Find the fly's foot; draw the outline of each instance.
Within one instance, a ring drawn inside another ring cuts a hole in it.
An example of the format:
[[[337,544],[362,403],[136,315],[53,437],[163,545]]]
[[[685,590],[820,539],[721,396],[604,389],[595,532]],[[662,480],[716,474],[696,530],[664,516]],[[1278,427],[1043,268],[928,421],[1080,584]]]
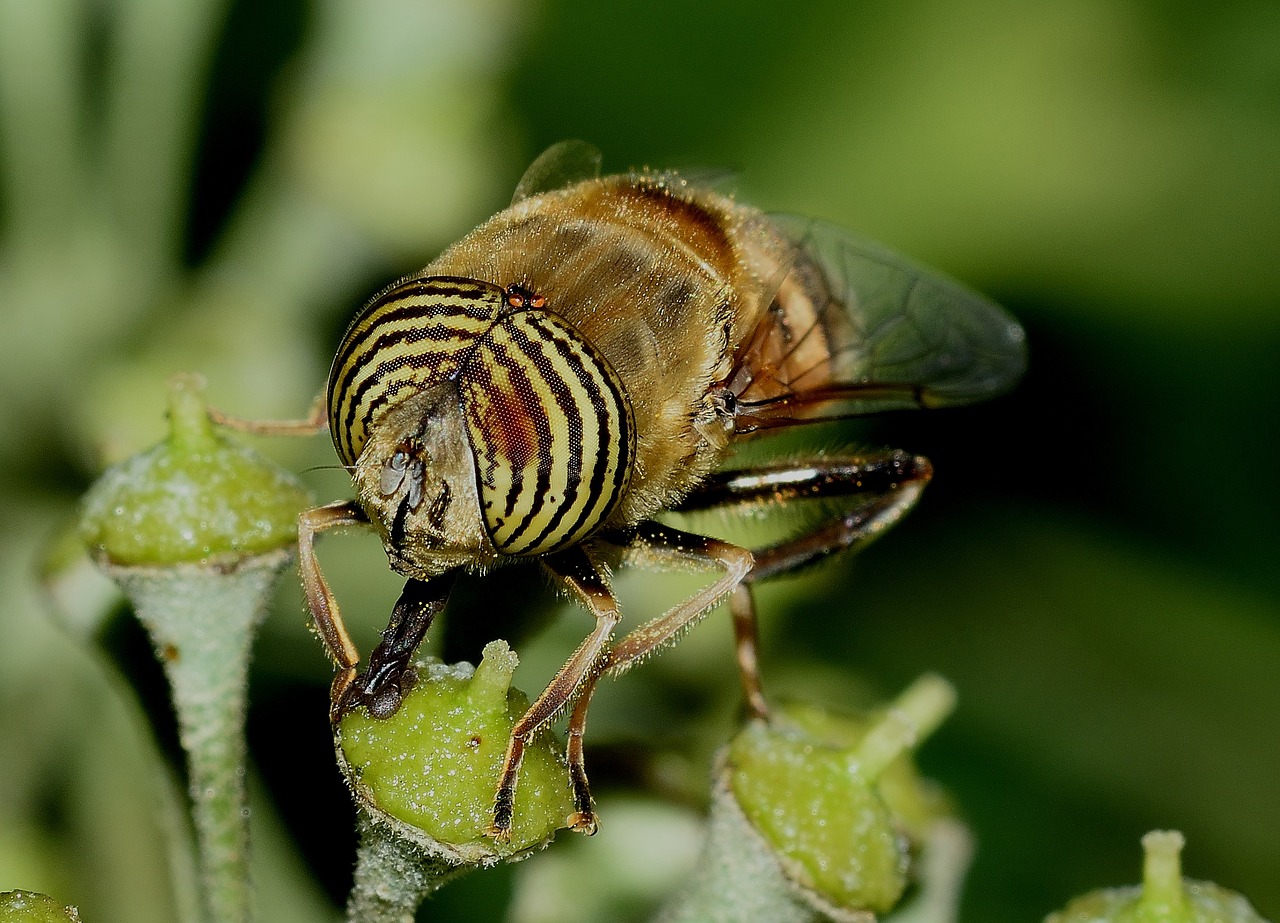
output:
[[[331,683],[330,694],[330,723],[336,727],[346,713],[351,710],[348,702],[351,691],[358,678],[357,672],[354,667],[339,668]]]
[[[514,789],[504,786],[499,788],[495,798],[492,821],[486,830],[486,834],[497,842],[504,844],[510,842],[512,833],[511,829],[514,811]]]
[[[569,829],[590,836],[597,832],[599,825],[598,817],[594,810],[594,804],[586,784],[585,776],[579,772],[571,772],[574,811],[566,817],[565,826]],[[498,843],[508,843],[511,838],[514,813],[515,793],[514,785],[502,784],[495,795],[492,820],[485,832]]]
[[[569,829],[591,836],[598,831],[598,818],[594,810],[594,802],[591,796],[584,768],[580,759],[574,759],[575,755],[580,756],[580,747],[576,752],[571,747],[569,761],[571,789],[575,811],[568,818],[566,824]]]
[[[331,720],[335,723],[341,720],[343,715],[362,706],[366,708],[370,716],[379,719],[389,718],[397,712],[406,694],[417,684],[417,674],[414,669],[403,664],[372,664],[369,669],[353,678],[335,678],[331,711]]]

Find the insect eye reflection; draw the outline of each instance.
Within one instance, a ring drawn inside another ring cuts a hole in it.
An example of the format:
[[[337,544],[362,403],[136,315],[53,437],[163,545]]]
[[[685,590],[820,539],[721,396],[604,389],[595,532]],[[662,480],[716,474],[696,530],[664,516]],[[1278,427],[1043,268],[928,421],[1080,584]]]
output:
[[[405,486],[406,494],[404,502],[409,510],[414,510],[420,505],[422,498],[425,463],[420,448],[406,443],[401,445],[383,465],[379,480],[379,489],[382,496],[391,497]]]

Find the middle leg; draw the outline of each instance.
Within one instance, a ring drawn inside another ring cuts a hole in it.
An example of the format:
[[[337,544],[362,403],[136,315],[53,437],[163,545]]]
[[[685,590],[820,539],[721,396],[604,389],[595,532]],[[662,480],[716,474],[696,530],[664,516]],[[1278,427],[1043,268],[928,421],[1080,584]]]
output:
[[[668,568],[673,565],[690,569],[719,568],[722,572],[720,577],[662,615],[647,622],[624,637],[609,650],[607,669],[612,675],[624,672],[694,626],[716,605],[741,584],[753,567],[753,556],[747,549],[713,538],[680,531],[652,521],[644,521],[630,534],[605,536],[606,541],[622,546],[629,557],[639,563]]]
[[[678,509],[685,511],[845,497],[857,500],[850,509],[793,538],[754,551],[754,564],[730,598],[736,652],[746,705],[754,717],[767,717],[767,705],[762,691],[757,658],[758,631],[753,591],[755,582],[797,570],[844,550],[863,546],[880,535],[912,507],[933,474],[928,459],[897,451],[885,451],[854,457],[824,457],[796,463],[719,472],[686,498]]]

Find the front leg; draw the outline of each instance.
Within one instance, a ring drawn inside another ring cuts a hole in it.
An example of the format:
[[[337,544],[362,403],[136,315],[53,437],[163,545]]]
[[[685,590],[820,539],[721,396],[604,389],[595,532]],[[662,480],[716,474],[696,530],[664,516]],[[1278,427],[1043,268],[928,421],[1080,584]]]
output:
[[[211,407],[207,409],[208,416],[215,423],[239,431],[256,435],[273,436],[310,436],[328,428],[326,393],[322,392],[314,400],[305,418],[286,420],[252,420],[227,414]]]
[[[328,654],[338,668],[331,686],[331,706],[335,707],[355,677],[359,654],[344,625],[337,604],[320,568],[314,547],[315,536],[323,531],[354,525],[368,526],[368,518],[360,507],[353,502],[345,501],[308,510],[299,516],[298,533],[299,565],[305,596],[314,626]]]
[[[662,615],[647,622],[624,637],[611,648],[608,658],[608,671],[614,674],[622,673],[690,629],[740,584],[753,568],[753,555],[747,549],[713,538],[680,531],[653,521],[645,521],[628,533],[601,536],[606,540],[624,547],[628,557],[643,566],[667,569],[703,570],[715,567],[723,572],[720,577]]]
[[[542,693],[513,727],[496,792],[493,819],[488,833],[499,841],[509,841],[519,770],[525,748],[534,736],[575,700],[579,703],[570,722],[568,757],[576,811],[569,823],[569,827],[588,833],[595,833],[597,824],[582,762],[581,736],[585,725],[586,707],[599,675],[604,655],[620,617],[617,603],[603,575],[580,546],[542,558],[543,565],[560,584],[595,616],[596,626],[561,668]]]

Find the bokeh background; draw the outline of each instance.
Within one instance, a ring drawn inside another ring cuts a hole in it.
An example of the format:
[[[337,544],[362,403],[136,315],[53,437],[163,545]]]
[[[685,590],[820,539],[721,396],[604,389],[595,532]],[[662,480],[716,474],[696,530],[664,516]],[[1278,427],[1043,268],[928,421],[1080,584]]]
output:
[[[289,417],[309,406],[343,325],[364,297],[504,206],[524,166],[548,143],[574,136],[599,144],[612,171],[644,166],[728,169],[727,189],[762,207],[832,219],[961,278],[1007,305],[1028,327],[1032,366],[1017,393],[976,408],[890,417],[821,434],[827,445],[890,444],[931,456],[938,475],[916,512],[865,554],[772,588],[763,598],[764,668],[771,693],[844,707],[894,693],[922,671],[941,671],[959,687],[960,709],[920,754],[926,770],[947,785],[978,837],[963,918],[974,923],[1037,920],[1081,890],[1138,879],[1140,834],[1164,826],[1187,833],[1186,872],[1244,891],[1266,917],[1280,917],[1280,375],[1280,6],[1270,2],[904,3],[580,0],[2,0],[0,29],[0,888],[44,889],[78,905],[91,923],[172,921],[182,897],[169,882],[162,783],[175,751],[158,670],[129,614],[89,577],[46,590],[40,578],[82,492],[105,464],[144,447],[162,434],[166,377],[183,368],[204,372],[215,404],[250,417]],[[598,695],[588,753],[604,821],[601,835],[449,886],[421,919],[641,920],[695,851],[709,755],[731,728],[737,696],[727,620],[713,617],[682,644]],[[351,810],[333,765],[324,717],[328,666],[305,625],[298,587],[287,579],[255,655],[250,720],[261,918],[274,921],[333,919],[351,879]],[[512,573],[503,590],[469,583],[429,649],[456,659],[498,634],[519,642],[524,688],[537,689],[586,628],[581,615],[561,614],[535,574]],[[321,550],[356,634],[367,648],[399,590],[375,541],[358,535],[331,538]],[[259,443],[330,500],[348,489],[322,439]],[[622,581],[633,611],[646,611],[648,587]]]

